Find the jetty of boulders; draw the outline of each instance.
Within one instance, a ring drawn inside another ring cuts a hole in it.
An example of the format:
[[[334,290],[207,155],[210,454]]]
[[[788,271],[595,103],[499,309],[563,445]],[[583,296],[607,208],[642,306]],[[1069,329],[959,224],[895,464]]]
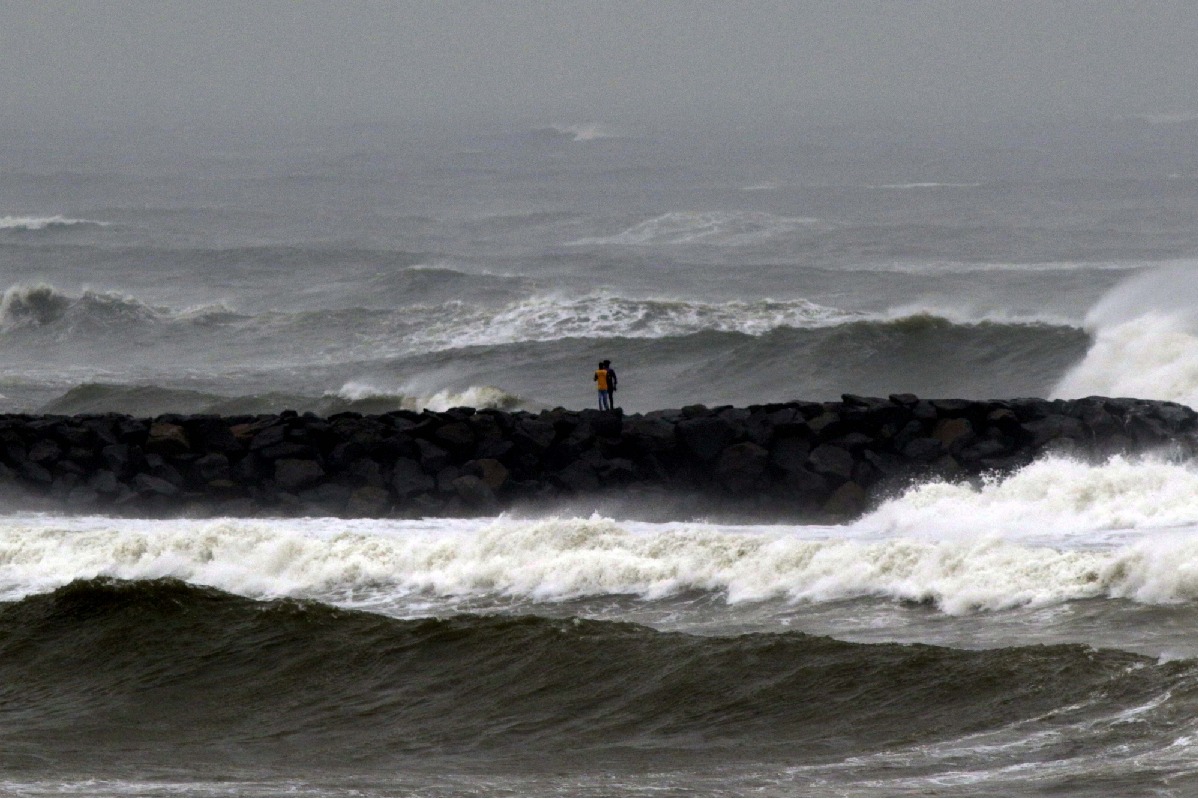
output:
[[[839,402],[784,402],[739,408],[694,406],[634,414],[611,411],[554,409],[537,412],[455,408],[441,412],[399,410],[378,415],[342,413],[327,417],[292,412],[249,416],[173,415],[142,419],[118,414],[63,416],[13,414],[0,416],[0,490],[7,505],[120,515],[418,517],[491,515],[504,511],[619,508],[651,517],[654,507],[678,512],[787,520],[847,519],[920,480],[975,481],[1017,470],[1049,451],[1089,460],[1159,450],[1184,458],[1198,452],[1198,413],[1170,402],[1100,397],[1052,401],[1034,398],[996,400],[926,399],[900,393],[885,398],[844,395]]]

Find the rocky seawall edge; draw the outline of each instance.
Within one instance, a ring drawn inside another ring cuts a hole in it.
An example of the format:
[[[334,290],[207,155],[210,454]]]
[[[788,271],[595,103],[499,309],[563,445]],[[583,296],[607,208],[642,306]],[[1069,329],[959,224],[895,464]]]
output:
[[[0,415],[0,492],[9,508],[61,509],[118,515],[418,517],[490,515],[501,511],[618,512],[645,518],[709,515],[780,520],[837,520],[852,517],[916,481],[935,477],[961,481],[1014,471],[1049,450],[1092,459],[1165,448],[1184,458],[1198,452],[1198,413],[1170,402],[1096,397],[1067,401],[1030,398],[1000,400],[922,399],[906,394],[880,398],[844,395],[840,402],[788,402],[738,408],[694,406],[636,414],[558,408],[537,413],[457,408],[442,412],[341,413],[327,418],[292,412],[251,416],[165,415],[150,419],[114,414],[69,416]]]

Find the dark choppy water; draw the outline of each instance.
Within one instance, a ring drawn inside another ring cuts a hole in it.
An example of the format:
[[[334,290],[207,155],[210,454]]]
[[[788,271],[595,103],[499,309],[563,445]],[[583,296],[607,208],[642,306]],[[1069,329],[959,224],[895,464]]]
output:
[[[1189,794],[1195,792],[1198,478],[1192,465],[1153,458],[1093,465],[1052,458],[988,486],[922,485],[844,528],[716,526],[685,518],[657,526],[596,516],[473,521],[154,521],[6,514],[0,522],[0,792],[55,794],[501,794]],[[424,135],[375,128],[222,139],[10,133],[0,152],[0,411],[129,412],[383,411],[402,406],[588,407],[594,361],[614,361],[626,410],[909,392],[927,396],[1120,395],[1198,402],[1198,166],[1190,127],[1130,120],[1092,129],[1032,129],[931,139],[896,130],[842,130],[718,140],[667,132],[553,128]]]

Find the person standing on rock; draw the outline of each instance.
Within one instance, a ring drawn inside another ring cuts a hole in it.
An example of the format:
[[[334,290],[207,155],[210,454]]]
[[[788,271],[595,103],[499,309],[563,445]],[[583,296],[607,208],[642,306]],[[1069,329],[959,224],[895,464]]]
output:
[[[602,367],[607,370],[608,382],[608,408],[614,410],[616,406],[614,402],[614,394],[617,389],[618,379],[615,371],[611,366],[610,360],[603,360]]]
[[[611,398],[609,390],[608,371],[605,365],[606,362],[600,361],[597,369],[594,374],[593,379],[597,386],[599,407],[600,410],[609,410],[611,406]]]

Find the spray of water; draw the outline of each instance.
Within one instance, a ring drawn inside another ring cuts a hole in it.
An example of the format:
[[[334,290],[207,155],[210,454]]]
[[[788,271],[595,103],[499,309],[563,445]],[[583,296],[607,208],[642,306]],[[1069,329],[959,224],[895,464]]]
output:
[[[1114,289],[1088,313],[1085,326],[1094,341],[1083,361],[1066,374],[1054,389],[1053,396],[1066,398],[1091,395],[1124,396],[1175,401],[1192,406],[1198,405],[1198,264],[1186,264],[1157,270],[1137,276]]]

